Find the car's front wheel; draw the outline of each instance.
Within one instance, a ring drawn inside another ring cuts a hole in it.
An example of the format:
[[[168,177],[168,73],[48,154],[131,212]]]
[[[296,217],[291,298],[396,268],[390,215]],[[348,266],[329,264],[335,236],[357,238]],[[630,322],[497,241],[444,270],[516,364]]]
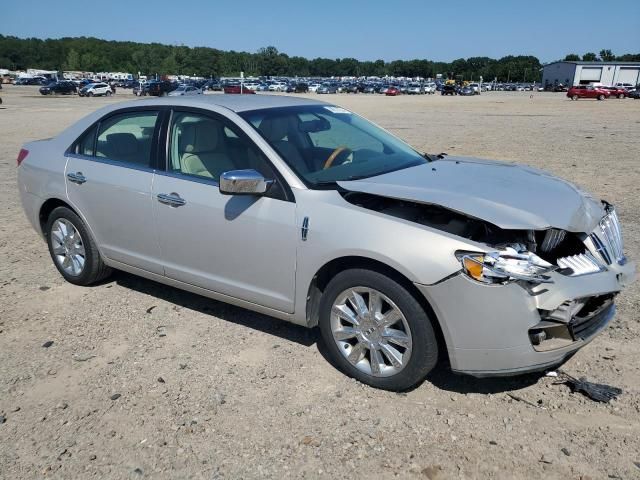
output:
[[[577,96],[579,95],[573,95],[571,98],[572,100],[577,101],[579,97]]]
[[[89,285],[106,277],[111,273],[111,269],[105,265],[93,240],[81,219],[71,210],[65,207],[58,207],[53,210],[49,216],[45,229],[50,254],[57,269],[66,280],[77,285]]]
[[[415,297],[404,287],[384,274],[364,269],[350,269],[337,274],[328,284],[321,299],[319,324],[323,339],[333,363],[346,374],[376,388],[398,391],[409,389],[421,382],[437,363],[438,355],[438,343],[429,317]]]
[[[605,96],[603,95],[598,95],[597,99],[600,101],[604,100],[605,98]]]

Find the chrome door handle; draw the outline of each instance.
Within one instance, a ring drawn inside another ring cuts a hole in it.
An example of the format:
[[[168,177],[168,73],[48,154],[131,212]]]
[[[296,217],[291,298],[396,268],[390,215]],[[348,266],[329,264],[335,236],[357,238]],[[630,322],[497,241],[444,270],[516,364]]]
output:
[[[75,173],[68,173],[67,176],[68,180],[74,183],[81,184],[85,183],[86,182],[86,178],[82,175],[82,172],[77,172]]]
[[[157,195],[157,200],[161,203],[171,206],[176,207],[185,205],[186,201],[174,192],[170,194],[166,194],[162,193]]]

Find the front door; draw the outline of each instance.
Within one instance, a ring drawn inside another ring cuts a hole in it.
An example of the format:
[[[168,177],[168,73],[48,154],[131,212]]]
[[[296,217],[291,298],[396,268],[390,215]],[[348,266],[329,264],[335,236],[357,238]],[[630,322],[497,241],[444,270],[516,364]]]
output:
[[[85,219],[102,253],[108,258],[159,274],[163,273],[158,242],[152,215],[153,199],[151,192],[154,174],[152,166],[152,147],[158,115],[157,111],[138,110],[112,116],[98,123],[82,137],[69,156],[65,173],[69,200]]]
[[[284,312],[293,313],[295,282],[296,250],[295,203],[286,195],[282,184],[276,183],[265,196],[230,196],[219,193],[218,183],[220,174],[230,170],[253,168],[269,178],[274,178],[274,173],[268,161],[251,141],[231,122],[221,117],[198,113],[174,111],[168,133],[169,141],[167,171],[163,174],[158,173],[153,183],[154,209],[166,275],[177,280]]]

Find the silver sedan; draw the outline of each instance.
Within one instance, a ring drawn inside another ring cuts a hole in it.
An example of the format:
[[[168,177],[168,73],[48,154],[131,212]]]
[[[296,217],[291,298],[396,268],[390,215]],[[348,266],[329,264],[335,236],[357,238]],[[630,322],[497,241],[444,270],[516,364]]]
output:
[[[423,154],[354,113],[337,106],[313,100],[279,96],[198,96],[137,101],[107,106],[63,131],[55,138],[27,143],[19,154],[18,184],[26,215],[48,244],[53,263],[65,279],[77,285],[91,285],[118,269],[308,327],[318,326],[331,361],[345,373],[380,389],[403,390],[419,384],[444,356],[454,371],[479,376],[504,375],[543,370],[562,363],[604,329],[615,313],[614,297],[635,277],[635,266],[625,257],[619,220],[613,205],[594,199],[570,183],[535,169],[473,158]]]
[[[168,93],[168,96],[181,96],[202,95],[202,89],[189,85],[180,85],[174,90]]]

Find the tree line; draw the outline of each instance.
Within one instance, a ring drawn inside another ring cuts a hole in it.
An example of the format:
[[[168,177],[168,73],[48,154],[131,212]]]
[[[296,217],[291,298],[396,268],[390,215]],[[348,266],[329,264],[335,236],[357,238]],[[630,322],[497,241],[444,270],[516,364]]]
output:
[[[459,76],[466,80],[479,80],[480,75],[486,80],[525,82],[540,81],[541,62],[534,56],[508,56],[498,59],[483,57],[460,58],[451,62],[439,62],[426,59],[383,61],[360,61],[354,58],[319,58],[309,59],[280,52],[273,46],[262,48],[255,53],[219,50],[215,48],[104,40],[91,37],[68,37],[57,39],[20,38],[0,35],[0,67],[12,70],[39,69],[101,72],[116,71],[154,75],[174,74],[205,77],[238,76],[242,70],[246,76],[376,76],[435,77],[438,73],[448,76]]]
[[[640,54],[626,54],[617,56],[609,49],[604,49],[599,52],[599,56],[592,52],[587,52],[581,56],[577,54],[573,53],[566,55],[564,59],[566,61],[599,61],[610,62],[617,61],[640,62]]]

